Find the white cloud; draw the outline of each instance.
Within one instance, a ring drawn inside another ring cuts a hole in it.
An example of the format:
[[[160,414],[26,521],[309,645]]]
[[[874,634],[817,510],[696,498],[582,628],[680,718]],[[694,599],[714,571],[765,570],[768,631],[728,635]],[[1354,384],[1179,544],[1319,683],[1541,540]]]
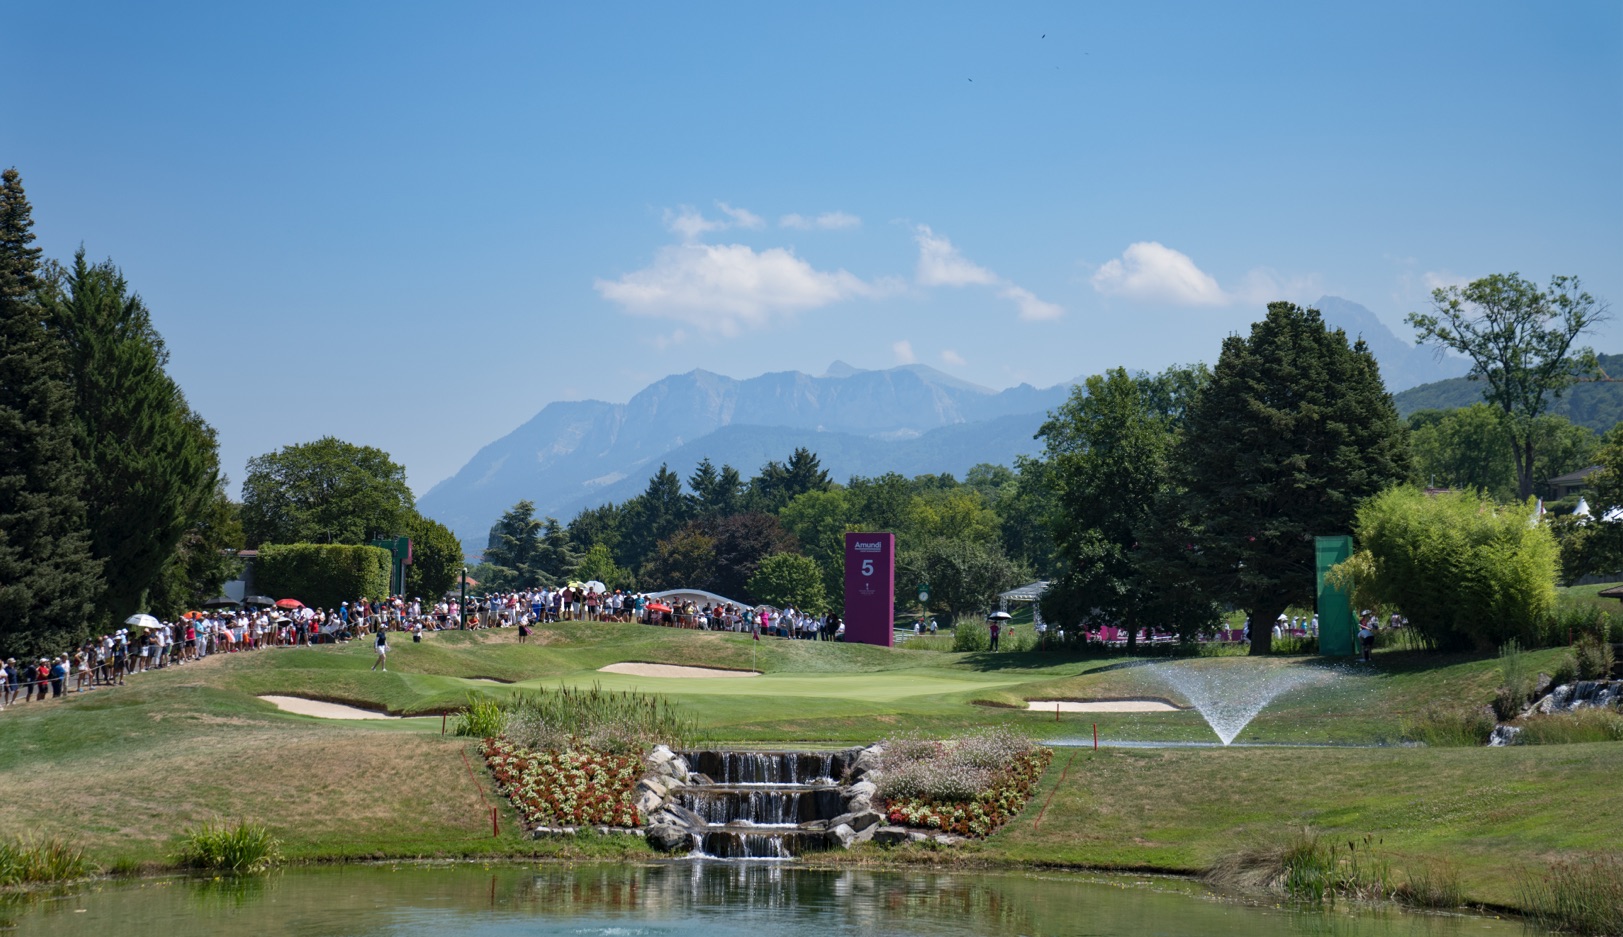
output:
[[[966,360],[959,354],[955,351],[950,349],[945,349],[940,353],[940,357],[943,363],[952,366],[963,366],[967,364]]]
[[[663,213],[666,227],[685,241],[694,241],[706,233],[737,228],[758,229],[764,226],[764,219],[745,209],[735,208],[723,202],[716,202],[717,207],[726,217],[722,219],[707,218],[692,206],[681,206],[675,211],[668,209]]]
[[[1000,295],[1015,302],[1019,309],[1019,319],[1026,321],[1045,321],[1059,318],[1064,312],[1060,306],[1042,300],[1024,288],[1012,285],[1008,285],[1000,291]]]
[[[717,207],[732,220],[731,225],[749,229],[758,229],[763,227],[765,223],[762,218],[747,210],[733,207],[724,202],[717,202]]]
[[[1470,282],[1470,278],[1450,273],[1446,271],[1426,271],[1422,277],[1428,296],[1433,290],[1450,287],[1464,287]]]
[[[915,228],[915,238],[920,252],[916,274],[917,283],[926,286],[996,285],[1001,281],[994,273],[969,261],[943,236],[936,235],[929,226],[920,224]]]
[[[1029,291],[968,260],[946,237],[935,233],[929,226],[921,224],[915,227],[915,239],[919,247],[919,258],[915,278],[920,285],[961,287],[974,285],[999,287],[998,295],[1015,303],[1019,310],[1019,318],[1025,321],[1039,321],[1057,318],[1064,313],[1060,306],[1042,300]]]
[[[1156,242],[1138,242],[1128,246],[1120,258],[1110,260],[1100,267],[1091,278],[1092,286],[1100,293],[1142,301],[1162,302],[1185,306],[1224,305],[1232,300],[1211,276],[1201,271],[1187,255]]]
[[[704,330],[734,336],[744,329],[762,327],[778,317],[856,297],[879,295],[887,288],[866,282],[845,270],[819,271],[787,249],[773,248],[758,252],[744,244],[714,245],[689,242],[660,248],[650,266],[613,280],[599,279],[594,284],[600,294],[635,315],[670,319]]]
[[[780,227],[807,230],[811,229],[834,230],[861,226],[860,217],[841,211],[833,211],[810,217],[794,213],[782,216],[779,220]]]
[[[892,344],[892,351],[896,363],[902,365],[915,363],[917,359],[910,342],[906,340],[900,340]]]
[[[1303,276],[1285,276],[1270,268],[1260,267],[1249,271],[1243,279],[1240,288],[1233,293],[1235,298],[1248,304],[1259,305],[1282,300],[1303,305],[1326,293],[1316,273]]]

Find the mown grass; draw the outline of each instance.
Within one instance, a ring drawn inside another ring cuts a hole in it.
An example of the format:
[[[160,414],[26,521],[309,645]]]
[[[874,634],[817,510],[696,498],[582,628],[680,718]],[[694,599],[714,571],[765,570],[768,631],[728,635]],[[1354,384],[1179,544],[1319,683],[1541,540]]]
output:
[[[1104,739],[1212,740],[1214,736],[1197,713],[1055,715],[1025,710],[1025,700],[1177,695],[1149,679],[1141,661],[1050,654],[923,651],[671,631],[631,625],[567,625],[539,630],[530,644],[518,645],[511,633],[443,633],[396,649],[389,673],[371,673],[369,648],[357,645],[240,654],[152,674],[122,687],[0,713],[0,832],[25,829],[82,845],[88,861],[127,869],[170,860],[177,833],[222,815],[256,822],[282,841],[286,860],[404,857],[546,856],[611,859],[650,855],[639,839],[532,840],[520,835],[512,809],[497,798],[465,739],[441,735],[439,718],[343,723],[284,714],[255,696],[274,693],[346,702],[400,714],[454,712],[476,699],[492,701],[559,687],[652,693],[683,711],[716,743],[864,743],[906,732],[945,738],[984,726],[1010,725],[1039,738],[1089,738],[1095,721]],[[1491,749],[1476,747],[1061,751],[1025,814],[967,853],[975,861],[1201,871],[1238,840],[1310,826],[1332,837],[1381,836],[1399,868],[1451,858],[1468,899],[1506,904],[1520,900],[1511,867],[1610,847],[1601,833],[1623,828],[1613,779],[1623,767],[1623,742]],[[1242,742],[1396,743],[1431,713],[1469,713],[1491,702],[1501,677],[1496,658],[1379,651],[1372,667],[1314,660],[1191,659],[1179,667],[1329,667],[1335,679],[1276,699],[1241,735]],[[715,681],[645,678],[596,672],[604,664],[628,660],[762,670],[763,677]],[[1528,667],[1548,673],[1559,650],[1526,652]],[[501,835],[492,836],[490,805],[497,805]]]

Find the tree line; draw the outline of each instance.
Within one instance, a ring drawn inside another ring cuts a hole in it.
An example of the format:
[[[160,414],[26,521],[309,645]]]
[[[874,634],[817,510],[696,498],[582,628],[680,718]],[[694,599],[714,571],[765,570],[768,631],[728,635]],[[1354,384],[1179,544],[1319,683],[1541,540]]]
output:
[[[34,240],[32,210],[16,169],[0,173],[0,654],[54,653],[143,609],[169,616],[214,595],[233,572],[232,559],[222,551],[241,544],[241,532],[219,463],[215,431],[193,409],[166,370],[170,356],[146,306],[111,260],[91,263],[82,247],[67,264],[44,259]]]
[[[1597,434],[1544,411],[1594,366],[1594,354],[1574,341],[1605,318],[1605,307],[1562,276],[1542,291],[1512,273],[1435,292],[1432,313],[1410,316],[1419,340],[1466,354],[1486,386],[1483,402],[1454,412],[1420,412],[1401,422],[1366,343],[1327,327],[1316,310],[1275,302],[1248,333],[1225,339],[1215,366],[1174,367],[1155,375],[1114,369],[1083,381],[1038,430],[1042,453],[1009,466],[979,464],[961,481],[950,475],[856,477],[836,484],[806,448],[746,479],[735,467],[702,462],[686,481],[662,465],[638,497],[583,510],[566,525],[519,501],[492,527],[476,577],[495,589],[515,589],[588,578],[647,590],[694,586],[747,602],[785,594],[781,581],[791,565],[798,571],[797,606],[838,609],[843,599],[843,535],[850,530],[886,530],[898,533],[898,595],[930,583],[930,613],[984,611],[1000,591],[1033,577],[1051,581],[1041,611],[1062,629],[1104,623],[1171,630],[1187,636],[1217,627],[1224,609],[1243,609],[1253,621],[1271,622],[1288,608],[1312,606],[1316,574],[1313,537],[1355,531],[1360,505],[1393,487],[1441,484],[1512,502],[1544,490],[1548,477],[1586,466],[1602,448]],[[1253,652],[1269,651],[1270,628],[1252,630]],[[758,572],[770,561],[774,575],[761,582]]]

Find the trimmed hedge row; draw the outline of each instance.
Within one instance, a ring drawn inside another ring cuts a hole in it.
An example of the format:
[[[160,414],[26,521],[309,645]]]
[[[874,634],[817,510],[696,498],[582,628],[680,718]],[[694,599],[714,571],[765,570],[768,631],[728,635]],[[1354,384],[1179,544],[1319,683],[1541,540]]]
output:
[[[388,551],[377,547],[356,545],[298,543],[261,545],[254,569],[255,589],[274,598],[296,598],[310,607],[334,608],[344,601],[387,597],[390,585],[392,557]]]

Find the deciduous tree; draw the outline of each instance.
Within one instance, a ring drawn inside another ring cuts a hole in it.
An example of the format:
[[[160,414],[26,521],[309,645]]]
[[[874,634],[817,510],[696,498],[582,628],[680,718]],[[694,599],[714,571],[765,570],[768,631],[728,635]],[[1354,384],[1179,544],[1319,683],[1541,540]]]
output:
[[[1515,274],[1494,274],[1461,286],[1447,286],[1432,292],[1432,313],[1411,313],[1406,320],[1417,329],[1417,341],[1458,352],[1472,360],[1471,379],[1485,382],[1484,399],[1505,414],[1520,499],[1532,496],[1535,489],[1535,458],[1538,440],[1535,422],[1554,398],[1560,397],[1581,375],[1596,369],[1595,353],[1588,347],[1573,347],[1581,335],[1608,319],[1606,304],[1582,291],[1578,277],[1554,276],[1545,290]]]
[[[300,542],[362,544],[376,536],[393,536],[403,532],[414,508],[414,499],[406,484],[404,468],[378,448],[352,444],[330,436],[249,459],[243,490],[243,526],[249,544]]]

